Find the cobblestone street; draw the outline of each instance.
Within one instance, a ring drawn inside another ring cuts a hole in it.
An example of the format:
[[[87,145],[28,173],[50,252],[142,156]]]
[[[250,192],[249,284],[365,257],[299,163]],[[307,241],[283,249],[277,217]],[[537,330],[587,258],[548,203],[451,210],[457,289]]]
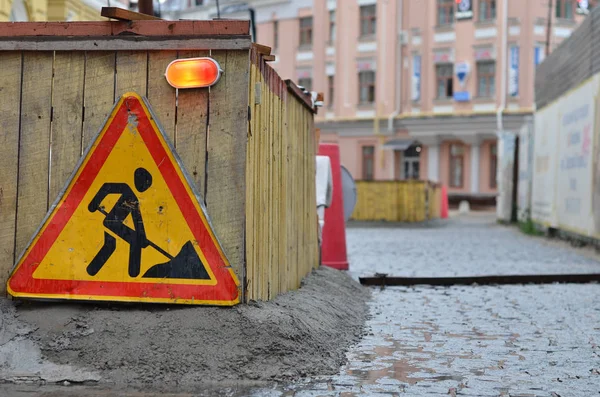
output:
[[[330,382],[328,393],[303,391],[295,395],[335,395],[339,393],[429,396],[585,396],[600,395],[600,285],[480,286],[441,288],[421,286],[413,288],[389,287],[383,290],[373,289],[371,332],[349,355],[349,364]],[[497,225],[492,215],[452,219],[442,227],[392,228],[348,228],[348,244],[353,275],[379,272],[402,276],[467,275],[555,272],[595,272],[600,270],[600,263],[587,255],[553,242],[520,234],[517,230]]]
[[[600,396],[600,284],[566,285],[536,285],[431,287],[427,286],[372,288],[371,317],[367,324],[367,335],[347,353],[348,362],[336,376],[318,377],[291,384],[219,386],[215,389],[196,390],[175,396],[286,396],[305,397],[328,396],[376,396],[581,397]],[[381,272],[393,275],[420,276],[560,272],[599,272],[600,263],[591,249],[572,249],[563,243],[524,235],[514,228],[497,225],[492,214],[454,218],[437,226],[367,227],[350,227],[347,231],[349,257],[353,276]],[[91,395],[105,397],[113,394],[91,389],[83,394],[76,388],[65,394],[66,388],[44,395]],[[159,396],[155,393],[122,392],[123,396]],[[17,397],[35,395],[23,387]]]

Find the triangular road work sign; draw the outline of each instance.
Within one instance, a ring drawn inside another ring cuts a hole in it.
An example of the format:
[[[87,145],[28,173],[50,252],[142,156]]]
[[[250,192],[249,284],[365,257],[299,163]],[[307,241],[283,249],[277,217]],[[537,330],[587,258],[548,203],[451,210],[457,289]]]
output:
[[[18,261],[8,282],[8,293],[16,297],[193,304],[232,305],[238,303],[238,281],[214,234],[204,208],[195,194],[178,158],[155,121],[146,102],[135,93],[126,93],[117,103],[106,123],[77,168],[66,188],[50,211],[36,235]]]

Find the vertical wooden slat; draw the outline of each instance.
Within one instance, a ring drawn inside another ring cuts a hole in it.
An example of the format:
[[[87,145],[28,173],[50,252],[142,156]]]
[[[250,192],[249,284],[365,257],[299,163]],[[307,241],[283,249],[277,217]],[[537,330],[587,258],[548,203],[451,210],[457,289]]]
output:
[[[4,292],[7,279],[15,260],[15,237],[17,194],[19,137],[19,116],[20,104],[22,56],[20,52],[4,52],[0,58],[0,68],[3,72],[0,76],[0,116],[0,245],[0,292]]]
[[[81,155],[81,144],[83,123],[84,85],[85,57],[84,53],[72,51],[66,52],[55,52],[54,68],[53,97],[53,111],[51,151],[50,184],[49,198],[50,202],[54,202],[70,176],[73,172]]]
[[[281,133],[280,122],[281,119],[280,108],[281,99],[274,95],[274,129],[273,152],[273,183],[272,187],[274,199],[272,205],[273,223],[272,227],[273,239],[273,264],[274,272],[272,275],[272,293],[275,298],[281,291],[279,280],[280,268],[281,265],[279,249],[279,243],[282,238],[279,232],[279,225],[281,221],[279,214],[280,191],[279,187],[281,183],[281,176],[280,172],[281,168],[280,148],[279,145]]]
[[[266,218],[268,221],[266,225],[268,246],[267,253],[267,260],[268,264],[267,275],[267,294],[266,299],[271,299],[273,295],[273,287],[272,283],[274,270],[273,249],[273,224],[274,222],[272,208],[274,187],[273,172],[274,165],[273,162],[273,147],[274,125],[273,98],[274,96],[270,89],[268,91],[267,103],[268,109],[268,123],[267,146],[266,150],[267,156],[267,184],[269,188],[267,192],[266,213]],[[271,75],[266,83],[270,86],[271,80]]]
[[[16,251],[18,255],[25,249],[26,245],[40,225],[48,209],[49,151],[51,116],[53,57],[53,52],[25,52],[23,56],[23,73],[20,140],[19,149],[19,167],[17,211]]]
[[[209,89],[201,89],[199,90],[180,90],[178,94],[177,119],[175,146],[177,151],[194,183],[196,189],[202,196],[203,200],[206,200],[205,193],[206,158],[207,132],[207,123],[209,104]],[[193,57],[208,56],[208,52],[196,51],[179,52],[178,58],[188,58]],[[218,84],[222,84],[221,80]]]
[[[147,96],[154,114],[157,118],[163,130],[173,145],[175,141],[175,124],[176,102],[176,90],[168,84],[164,76],[168,64],[177,58],[177,51],[153,51],[148,53],[148,79]]]
[[[254,139],[252,135],[254,131],[253,125],[255,121],[255,107],[254,103],[256,75],[255,70],[255,66],[251,64],[250,71],[248,97],[248,102],[251,112],[251,118],[248,124],[248,142],[246,154],[246,222],[245,226],[246,238],[246,243],[245,248],[246,252],[245,271],[246,278],[244,287],[246,300],[250,299],[254,299],[253,288],[253,281],[252,277],[254,264],[253,255],[255,242],[254,239],[254,204],[255,206],[253,177],[254,173],[254,152],[255,148]]]
[[[289,275],[289,259],[287,255],[288,237],[287,231],[289,218],[287,212],[287,206],[288,202],[287,189],[290,183],[288,170],[289,166],[287,151],[288,134],[287,109],[285,90],[281,82],[279,89],[282,91],[282,100],[280,105],[281,113],[281,137],[280,141],[281,159],[281,184],[279,185],[280,193],[280,214],[279,233],[281,237],[279,249],[280,253],[280,284],[281,292],[287,292],[289,288],[287,280]]]
[[[259,224],[259,237],[260,241],[258,265],[259,295],[260,299],[266,299],[266,294],[268,286],[266,274],[269,265],[267,255],[268,236],[266,232],[266,206],[268,182],[266,178],[267,169],[266,164],[267,160],[266,147],[268,140],[268,108],[267,104],[268,90],[268,86],[263,75],[261,82],[261,124],[259,134],[259,146],[258,161],[260,173],[259,180],[260,191]],[[261,73],[265,65],[261,63]]]
[[[148,53],[145,51],[118,51],[116,57],[116,80],[115,103],[125,92],[134,92],[141,96],[147,96],[147,82],[148,76],[147,72],[148,60]]]
[[[206,203],[213,225],[233,269],[241,280],[243,280],[245,239],[244,227],[245,219],[245,164],[248,105],[247,101],[249,56],[248,51],[212,52],[213,58],[217,60],[225,72],[218,84],[212,87],[210,95],[207,186]]]
[[[252,299],[258,299],[258,252],[259,246],[258,235],[258,227],[260,218],[259,213],[259,208],[260,202],[258,180],[259,176],[258,159],[258,153],[259,149],[258,142],[258,136],[260,132],[260,104],[256,104],[255,95],[249,100],[253,110],[252,117],[252,138],[253,146],[251,155],[252,165],[252,179],[248,181],[247,189],[251,188],[254,201],[252,209],[252,217],[253,221],[251,225],[252,229],[252,265],[247,267],[247,276],[250,281],[252,295]],[[260,73],[257,67],[253,67],[254,81],[254,88],[256,91],[257,83],[260,88]],[[252,184],[250,188],[248,184]]]
[[[99,52],[91,51],[86,53],[85,68],[84,105],[85,107],[83,125],[82,148],[84,152],[91,143],[94,138],[102,127],[112,109],[115,102],[115,82],[116,52]]]

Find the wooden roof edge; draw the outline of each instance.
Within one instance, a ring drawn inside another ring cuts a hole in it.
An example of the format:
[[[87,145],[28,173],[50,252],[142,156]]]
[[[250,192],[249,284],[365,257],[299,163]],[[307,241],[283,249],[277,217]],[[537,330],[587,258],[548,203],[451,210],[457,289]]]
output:
[[[101,16],[104,17],[123,21],[146,20],[161,20],[163,19],[150,15],[144,14],[132,11],[118,7],[101,7]]]
[[[316,108],[313,107],[311,97],[312,96],[305,94],[292,80],[288,79],[284,81],[288,89],[289,93],[290,92],[302,102],[311,112],[316,113]]]
[[[256,43],[252,43],[252,47],[256,50],[258,54],[260,54],[264,56],[270,56],[271,54],[271,47],[264,45],[263,45]]]
[[[8,38],[45,36],[94,37],[128,35],[151,36],[208,36],[212,37],[223,36],[250,36],[250,22],[243,20],[186,20],[178,21],[156,20],[137,20],[135,21],[104,21],[82,22],[0,22],[0,39]]]

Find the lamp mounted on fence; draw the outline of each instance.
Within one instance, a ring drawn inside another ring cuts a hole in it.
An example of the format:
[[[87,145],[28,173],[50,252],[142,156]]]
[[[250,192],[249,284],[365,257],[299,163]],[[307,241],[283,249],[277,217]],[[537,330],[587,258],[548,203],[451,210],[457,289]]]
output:
[[[179,89],[200,88],[209,87],[217,83],[220,78],[222,71],[217,61],[211,58],[205,57],[197,58],[178,59],[173,61],[167,66],[165,74],[168,83],[173,87]]]

